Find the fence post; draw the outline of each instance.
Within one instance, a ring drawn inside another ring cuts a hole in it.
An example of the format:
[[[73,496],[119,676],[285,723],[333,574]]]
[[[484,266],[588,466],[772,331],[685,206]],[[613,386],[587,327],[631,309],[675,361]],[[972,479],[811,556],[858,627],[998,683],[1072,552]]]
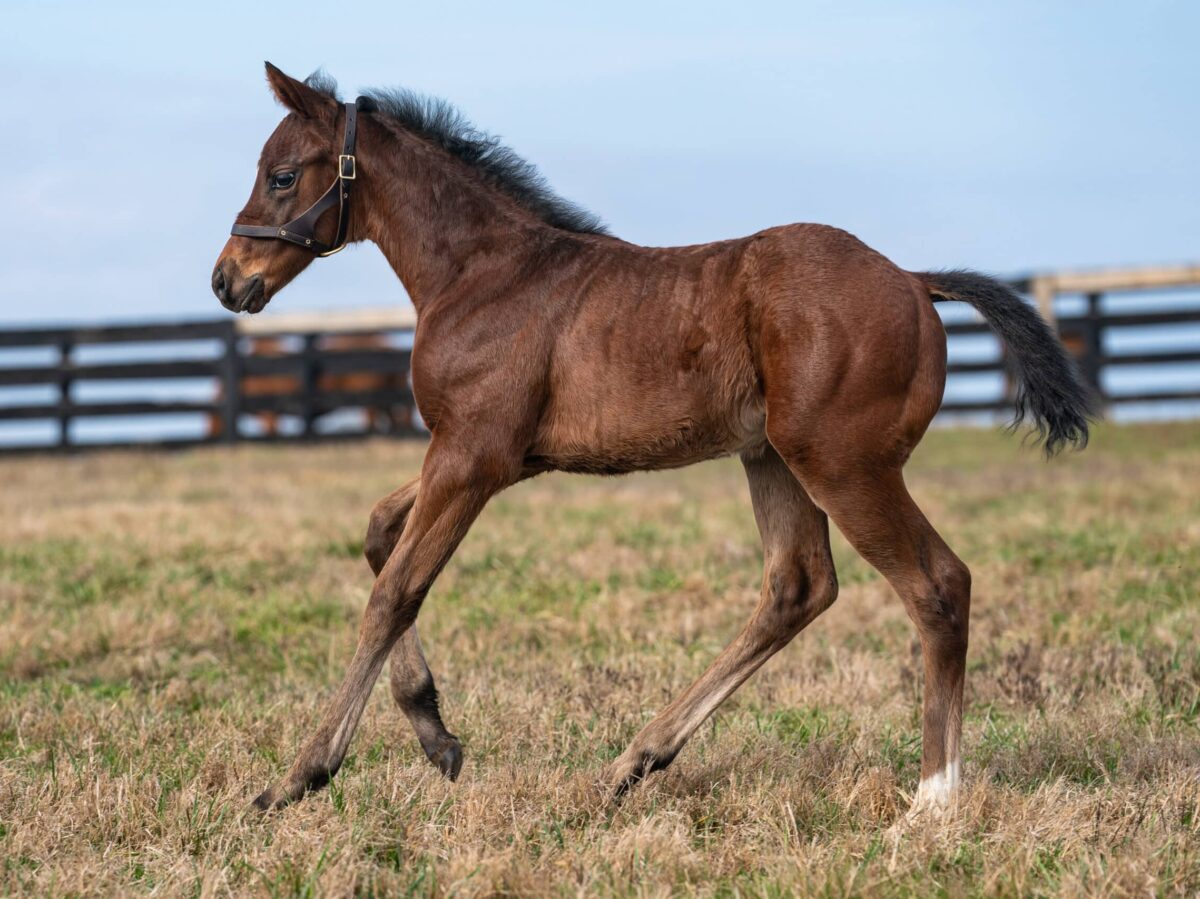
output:
[[[1047,275],[1037,275],[1030,281],[1030,291],[1040,312],[1045,320],[1053,327],[1056,322],[1054,302],[1056,294],[1056,287],[1053,276]]]
[[[412,391],[412,354],[411,350],[405,355],[405,365],[402,375],[401,388],[406,394],[406,401],[403,407],[404,420],[399,433],[403,436],[412,436],[416,434],[416,423],[417,411],[415,401],[415,396]]]
[[[313,436],[316,417],[316,403],[319,376],[316,346],[318,339],[318,335],[314,333],[304,334],[302,354],[303,363],[302,374],[302,406],[303,432],[306,438]]]
[[[229,321],[222,338],[223,354],[221,369],[222,393],[220,414],[222,424],[220,440],[224,443],[235,443],[239,438],[238,421],[241,403],[241,363],[235,322]]]
[[[1101,400],[1104,396],[1101,381],[1101,360],[1104,352],[1103,343],[1101,307],[1102,294],[1097,291],[1086,294],[1087,306],[1083,353],[1083,370],[1086,378]]]
[[[58,423],[58,448],[65,450],[71,446],[70,429],[71,415],[69,410],[71,406],[71,389],[73,382],[71,375],[71,369],[73,365],[72,357],[74,346],[73,338],[68,336],[60,341],[58,347],[60,354],[59,402]]]

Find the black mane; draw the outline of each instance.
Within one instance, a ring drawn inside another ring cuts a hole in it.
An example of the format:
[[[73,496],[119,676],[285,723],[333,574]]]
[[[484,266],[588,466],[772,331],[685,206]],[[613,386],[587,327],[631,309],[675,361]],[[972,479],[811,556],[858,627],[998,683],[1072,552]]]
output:
[[[557,195],[536,168],[497,138],[476,128],[451,103],[401,88],[366,90],[359,101],[359,110],[384,116],[476,169],[487,182],[505,193],[551,226],[576,233],[609,234],[599,218],[576,204]],[[317,91],[339,100],[336,81],[318,69],[305,82]]]

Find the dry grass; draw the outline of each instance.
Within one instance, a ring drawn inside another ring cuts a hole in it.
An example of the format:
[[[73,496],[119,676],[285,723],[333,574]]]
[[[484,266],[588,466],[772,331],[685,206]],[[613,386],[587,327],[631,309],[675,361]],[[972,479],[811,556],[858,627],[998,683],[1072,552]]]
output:
[[[911,627],[889,589],[838,540],[836,551],[843,588],[839,603],[726,704],[674,763],[614,811],[597,800],[593,778],[658,707],[695,677],[743,621],[756,598],[761,555],[738,463],[616,480],[549,477],[510,490],[487,510],[427,602],[421,621],[451,727],[464,739],[468,760],[459,784],[444,783],[426,762],[381,684],[344,768],[331,788],[273,817],[242,819],[243,805],[285,765],[348,658],[371,577],[358,553],[370,503],[417,469],[423,447],[385,443],[305,449],[251,448],[172,455],[118,454],[0,462],[0,840],[3,893],[332,894],[842,895],[847,894],[1195,894],[1200,888],[1200,604],[1200,425],[1102,429],[1090,450],[1046,465],[997,433],[934,432],[909,467],[914,494],[976,575],[965,760],[969,785],[961,814],[938,831],[909,830],[895,845],[886,835],[917,779],[917,661]]]

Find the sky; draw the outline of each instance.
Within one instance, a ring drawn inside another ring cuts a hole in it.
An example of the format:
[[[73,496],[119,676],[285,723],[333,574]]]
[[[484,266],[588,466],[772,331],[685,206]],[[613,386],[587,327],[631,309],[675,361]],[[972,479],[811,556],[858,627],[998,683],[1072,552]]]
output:
[[[1200,4],[1192,2],[994,2],[380,3],[65,3],[4,0],[0,15],[4,126],[0,150],[0,324],[224,317],[208,286],[212,266],[250,189],[260,147],[283,114],[266,88],[262,63],[268,59],[299,78],[323,66],[351,98],[361,87],[401,85],[449,99],[539,167],[559,193],[597,212],[617,235],[642,244],[671,245],[721,239],[792,221],[824,222],[847,229],[907,269],[966,266],[1002,274],[1200,260],[1200,53]],[[271,303],[279,311],[406,304],[404,291],[375,247],[364,245],[314,264]]]

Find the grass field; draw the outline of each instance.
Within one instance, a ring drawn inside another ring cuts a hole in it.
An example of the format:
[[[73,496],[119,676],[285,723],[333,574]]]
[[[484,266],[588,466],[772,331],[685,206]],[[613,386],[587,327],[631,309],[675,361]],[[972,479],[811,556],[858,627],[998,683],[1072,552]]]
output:
[[[917,782],[919,670],[913,631],[889,588],[836,537],[839,602],[726,704],[668,769],[612,809],[594,791],[595,777],[657,709],[688,684],[736,631],[757,601],[761,554],[738,462],[621,479],[548,476],[507,491],[487,509],[428,599],[420,622],[450,728],[463,739],[468,760],[458,784],[446,783],[427,763],[381,681],[345,766],[330,788],[270,817],[242,817],[244,805],[284,768],[348,661],[371,578],[360,551],[371,503],[419,469],[423,446],[385,443],[313,448],[249,448],[170,455],[113,454],[0,462],[0,891],[55,894],[386,894],[747,895],[1197,894],[1200,876],[1200,424],[1101,428],[1090,450],[1046,464],[1011,437],[984,431],[934,431],[908,468],[915,497],[975,575],[965,740],[966,788],[958,815],[939,827],[888,835]]]

